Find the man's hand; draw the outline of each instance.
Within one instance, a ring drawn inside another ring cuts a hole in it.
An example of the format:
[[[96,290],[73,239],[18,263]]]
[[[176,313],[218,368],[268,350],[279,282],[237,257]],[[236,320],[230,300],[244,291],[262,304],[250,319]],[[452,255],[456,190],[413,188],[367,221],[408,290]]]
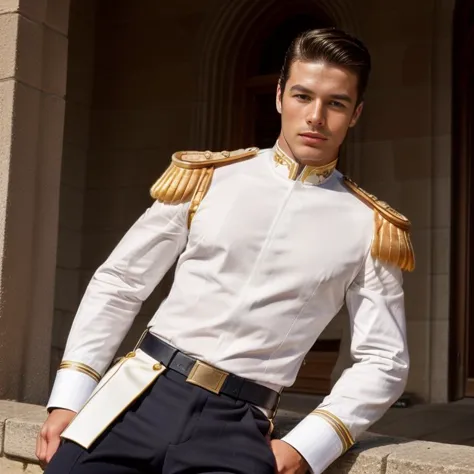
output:
[[[306,461],[292,446],[285,442],[280,440],[271,440],[271,448],[274,454],[276,461],[276,474],[305,474],[308,470],[308,465]]]
[[[36,455],[43,467],[47,465],[59,447],[61,434],[69,424],[76,414],[75,412],[64,409],[54,409],[49,415],[40,432],[37,438],[36,449]]]

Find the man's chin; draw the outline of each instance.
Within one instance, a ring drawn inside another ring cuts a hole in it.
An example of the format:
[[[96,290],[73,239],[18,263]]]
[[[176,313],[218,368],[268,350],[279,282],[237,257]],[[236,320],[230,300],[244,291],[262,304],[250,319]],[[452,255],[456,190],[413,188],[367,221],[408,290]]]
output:
[[[327,163],[327,159],[323,154],[319,153],[313,153],[310,155],[306,153],[307,154],[302,154],[298,157],[298,161],[304,165],[307,166],[321,166]]]

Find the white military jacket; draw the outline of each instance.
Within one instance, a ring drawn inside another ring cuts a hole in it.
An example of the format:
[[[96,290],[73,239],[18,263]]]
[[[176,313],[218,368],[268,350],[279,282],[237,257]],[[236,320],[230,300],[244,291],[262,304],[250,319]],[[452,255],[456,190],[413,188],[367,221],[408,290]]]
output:
[[[75,318],[48,406],[80,411],[106,370],[141,306],[174,262],[178,259],[174,283],[168,296],[149,323],[150,331],[185,352],[216,367],[278,390],[292,385],[306,354],[344,303],[348,308],[352,335],[351,352],[355,363],[346,371],[320,406],[283,438],[303,455],[315,473],[320,473],[354,443],[354,439],[380,417],[402,392],[406,382],[409,363],[405,332],[404,299],[400,267],[377,258],[374,242],[381,239],[379,229],[387,227],[389,239],[376,245],[397,251],[406,268],[411,249],[407,233],[387,222],[380,213],[365,201],[332,165],[323,170],[307,166],[298,174],[298,165],[276,146],[248,159],[214,169],[202,202],[155,203],[139,218],[91,280]]]

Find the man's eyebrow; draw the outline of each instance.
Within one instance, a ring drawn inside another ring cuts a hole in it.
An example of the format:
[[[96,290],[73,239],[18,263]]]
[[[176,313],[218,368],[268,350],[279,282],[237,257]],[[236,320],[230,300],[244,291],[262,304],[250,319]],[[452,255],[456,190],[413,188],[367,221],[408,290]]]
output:
[[[296,91],[301,92],[307,94],[313,94],[315,93],[311,90],[301,85],[298,84],[293,86],[290,89],[290,91]]]

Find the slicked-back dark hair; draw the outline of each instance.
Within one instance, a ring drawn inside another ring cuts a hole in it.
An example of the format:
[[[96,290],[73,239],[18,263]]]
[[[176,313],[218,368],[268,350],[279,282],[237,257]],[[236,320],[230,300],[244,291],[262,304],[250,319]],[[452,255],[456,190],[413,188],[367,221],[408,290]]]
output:
[[[358,78],[358,103],[362,102],[369,78],[371,66],[371,62],[370,53],[362,42],[356,38],[342,31],[335,28],[326,28],[307,31],[299,35],[291,44],[286,53],[279,81],[282,92],[283,93],[290,74],[292,64],[297,61],[306,62],[320,62],[340,67],[348,70],[356,74]]]

